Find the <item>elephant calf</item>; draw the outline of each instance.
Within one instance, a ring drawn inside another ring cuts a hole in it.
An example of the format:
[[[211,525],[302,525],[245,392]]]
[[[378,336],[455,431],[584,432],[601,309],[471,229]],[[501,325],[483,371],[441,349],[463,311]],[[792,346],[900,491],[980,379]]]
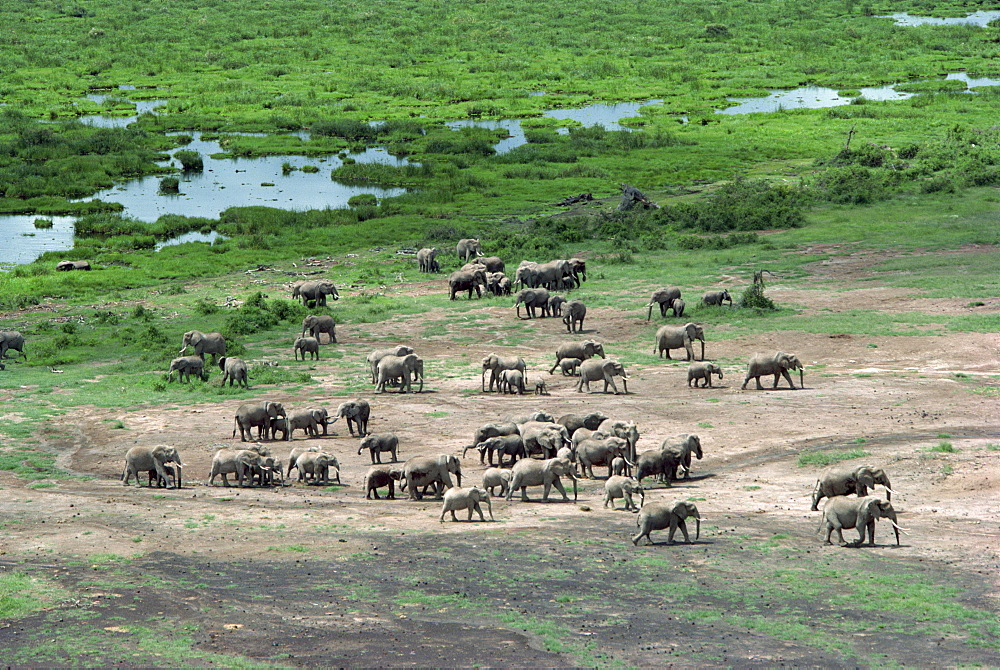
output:
[[[495,520],[493,516],[490,495],[485,491],[476,487],[467,488],[453,487],[444,493],[440,522],[444,522],[446,512],[450,512],[453,521],[458,521],[454,511],[462,509],[468,509],[468,521],[472,521],[473,512],[478,512],[481,521],[486,522],[481,508],[480,503],[485,502],[488,508],[491,520]]]
[[[827,500],[823,510],[824,520],[827,530],[825,544],[831,544],[831,534],[836,529],[841,546],[846,544],[842,533],[843,529],[857,528],[861,537],[852,545],[857,547],[862,545],[867,531],[870,545],[875,547],[874,538],[875,521],[883,517],[888,518],[894,529],[897,546],[899,545],[899,531],[903,530],[896,523],[896,513],[891,503],[872,496],[857,498],[842,496],[835,496]]]
[[[362,439],[358,451],[358,455],[361,455],[364,450],[368,449],[370,453],[372,464],[381,464],[381,452],[391,452],[392,462],[397,462],[398,437],[394,434],[388,432],[387,434],[369,435]]]
[[[624,510],[638,512],[639,508],[635,504],[632,498],[632,493],[637,493],[640,499],[640,504],[644,504],[644,490],[638,482],[630,478],[616,475],[608,478],[605,483],[604,490],[604,507],[608,507],[610,502],[611,509],[615,509],[614,499],[623,498],[625,502]]]
[[[701,363],[696,363],[689,366],[687,374],[687,383],[690,388],[693,380],[695,388],[699,387],[699,379],[702,382],[701,387],[712,387],[712,374],[717,375],[721,381],[723,378],[723,373],[720,367],[713,363]]]
[[[296,360],[301,352],[303,362],[306,358],[306,354],[309,353],[310,359],[319,360],[319,340],[314,337],[297,337],[293,346],[293,354]]]
[[[676,530],[680,529],[684,537],[685,543],[691,543],[685,522],[687,517],[694,517],[696,521],[696,539],[700,539],[700,515],[695,505],[687,501],[676,501],[672,503],[662,502],[653,502],[645,505],[640,509],[637,519],[637,525],[640,532],[631,540],[635,546],[642,537],[646,537],[647,541],[652,544],[650,532],[656,530],[669,529],[667,544],[674,544],[674,537]]]
[[[370,468],[365,475],[364,481],[365,499],[380,499],[377,489],[386,486],[388,487],[387,499],[395,499],[394,494],[395,482],[400,481],[403,475],[401,469],[397,468],[392,468],[386,465],[377,465]]]

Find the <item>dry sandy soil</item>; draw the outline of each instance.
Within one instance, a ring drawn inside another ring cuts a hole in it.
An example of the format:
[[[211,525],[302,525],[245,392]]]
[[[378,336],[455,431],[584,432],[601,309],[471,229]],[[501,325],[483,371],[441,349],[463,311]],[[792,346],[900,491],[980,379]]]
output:
[[[805,633],[766,631],[769,604],[713,599],[715,588],[776,569],[796,570],[797,560],[850,572],[853,566],[955,586],[963,606],[997,615],[1000,590],[1000,450],[1000,397],[970,392],[971,387],[1000,386],[1000,342],[995,334],[881,338],[790,333],[714,342],[708,332],[707,358],[721,361],[727,376],[715,389],[688,389],[683,361],[631,367],[628,395],[578,394],[573,379],[546,373],[556,343],[567,338],[558,320],[540,320],[526,346],[502,349],[489,343],[512,317],[508,308],[492,307],[482,324],[483,344],[461,349],[474,360],[493,350],[529,360],[529,381],[547,379],[550,397],[478,394],[479,370],[437,380],[429,372],[427,393],[366,395],[373,404],[372,432],[396,432],[401,455],[460,453],[480,424],[538,408],[557,415],[594,409],[638,423],[640,452],[687,432],[699,434],[706,453],[688,481],[649,490],[645,501],[695,498],[705,518],[698,543],[668,546],[662,532],[654,545],[632,547],[635,515],[601,507],[601,481],[583,480],[577,504],[493,500],[494,523],[438,523],[438,501],[365,500],[359,486],[369,460],[339,422],[324,439],[295,438],[294,446],[318,445],[340,456],[344,486],[336,491],[294,484],[278,489],[228,489],[206,485],[213,449],[229,443],[235,402],[132,412],[87,410],[65,417],[70,437],[46,442],[69,472],[94,476],[35,491],[6,472],[0,473],[1,565],[48,577],[75,595],[0,628],[0,646],[15,665],[229,665],[219,653],[298,666],[536,666],[599,665],[667,666],[878,665],[895,662],[926,667],[997,663],[997,646],[973,646],[962,632],[867,631],[846,633],[833,645],[817,644]],[[887,525],[878,525],[875,548],[824,547],[809,497],[820,468],[798,466],[800,452],[860,448],[870,453],[864,460],[888,471],[901,524],[911,531],[896,548]],[[865,258],[814,265],[816,290],[768,288],[775,301],[818,309],[869,309],[955,313],[971,309],[961,300],[925,300],[914,293],[867,283],[847,299],[837,283],[865,275]],[[125,487],[119,480],[125,450],[136,444],[176,444],[186,464],[183,490]],[[741,390],[744,362],[752,352],[792,350],[809,366],[803,390]],[[852,605],[787,601],[775,620],[788,623],[788,607],[807,615],[815,607],[817,636],[830,635],[837,623],[868,615]],[[646,323],[621,312],[597,309],[588,318],[586,335],[604,341],[613,358],[617,341]],[[321,360],[315,374],[322,386],[306,396],[268,394],[290,407],[338,404],[342,379]],[[430,362],[455,355],[455,344],[412,340],[421,316],[390,321],[388,328]],[[346,326],[339,347],[360,363],[371,346],[351,338]],[[466,483],[477,483],[482,469],[472,451],[462,464]],[[193,651],[171,651],[154,640],[182,635]],[[723,614],[721,619],[684,616],[703,605]],[[958,450],[950,455],[926,451],[945,438]],[[124,419],[128,430],[112,430],[104,419]],[[283,457],[291,445],[279,442],[267,445]],[[762,600],[774,595],[773,584],[760,586]],[[1000,300],[974,309],[1000,312]],[[74,649],[60,634],[83,640]]]

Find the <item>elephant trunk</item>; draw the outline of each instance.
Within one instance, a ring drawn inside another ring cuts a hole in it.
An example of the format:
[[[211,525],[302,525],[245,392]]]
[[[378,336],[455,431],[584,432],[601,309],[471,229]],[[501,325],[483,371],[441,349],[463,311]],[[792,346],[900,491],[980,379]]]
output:
[[[695,516],[696,524],[696,540],[700,539],[700,523],[701,519],[699,516]]]
[[[647,322],[651,319],[651,313],[654,302],[650,302],[648,306]]]
[[[359,448],[357,453],[360,455],[362,454],[364,447],[363,442],[362,444]],[[463,455],[464,457],[464,453],[463,451]]]
[[[701,360],[704,361],[705,359],[705,342],[702,338],[701,343]]]
[[[486,493],[485,500],[489,512],[490,520],[495,521],[492,510],[491,497]]]
[[[804,388],[804,371],[803,367],[799,367],[800,377],[800,388]]]
[[[462,483],[462,475],[460,469],[459,471],[455,473],[456,478],[458,487],[461,487]]]
[[[175,468],[176,474],[176,486],[178,489],[182,488],[182,469],[183,465],[178,461]]]

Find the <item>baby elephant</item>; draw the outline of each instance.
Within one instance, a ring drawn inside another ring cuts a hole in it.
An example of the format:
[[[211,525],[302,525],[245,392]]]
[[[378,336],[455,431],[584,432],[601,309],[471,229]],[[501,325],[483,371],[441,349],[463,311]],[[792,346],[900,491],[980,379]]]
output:
[[[559,361],[559,366],[564,376],[579,376],[579,367],[582,362],[582,360],[578,358],[564,358]]]
[[[608,507],[610,502],[611,509],[615,509],[614,499],[623,498],[625,502],[624,510],[637,512],[639,511],[632,499],[632,494],[637,493],[640,500],[640,504],[644,504],[644,490],[636,480],[626,477],[614,475],[608,478],[605,483],[604,507]]]
[[[699,386],[698,381],[702,380],[701,387],[712,387],[712,375],[717,374],[719,379],[723,380],[723,373],[720,367],[715,364],[702,362],[693,364],[689,366],[687,376],[687,383],[690,388],[693,380],[696,388]]]
[[[364,479],[365,499],[380,499],[377,489],[384,486],[388,487],[387,499],[394,499],[394,494],[395,482],[402,480],[402,472],[400,468],[392,468],[386,465],[377,465],[370,468],[367,472]]]
[[[857,547],[862,545],[867,531],[870,545],[875,547],[874,538],[875,521],[883,517],[888,519],[893,527],[897,545],[899,545],[899,531],[903,530],[896,523],[896,513],[891,503],[872,496],[856,498],[845,496],[835,496],[827,500],[823,510],[827,533],[825,543],[831,544],[831,533],[836,529],[841,546],[846,544],[841,529],[857,528],[860,537],[852,546]]]
[[[500,488],[499,496],[505,496],[511,480],[511,470],[492,467],[486,470],[483,474],[482,481],[482,488],[486,490],[492,495],[496,495],[496,487]]]
[[[443,523],[446,513],[450,512],[453,521],[458,521],[454,511],[462,509],[468,509],[468,521],[472,521],[473,511],[479,514],[481,521],[485,522],[485,518],[481,509],[480,503],[485,502],[488,508],[491,520],[495,520],[493,516],[490,497],[487,492],[476,487],[467,488],[453,487],[444,493],[442,512],[439,520]]]
[[[358,456],[367,448],[370,452],[372,464],[381,463],[381,452],[390,452],[392,456],[392,462],[397,462],[398,439],[396,435],[389,433],[388,434],[368,435],[361,441],[358,452]]]
[[[678,500],[672,503],[662,502],[653,502],[642,506],[637,518],[638,534],[632,538],[633,544],[637,545],[639,540],[644,536],[651,544],[650,531],[669,529],[667,544],[674,544],[674,536],[677,529],[681,530],[686,543],[690,543],[689,537],[685,522],[686,517],[694,517],[696,521],[696,539],[700,538],[700,515],[695,505],[691,502]]]
[[[301,352],[303,362],[306,358],[306,353],[310,353],[310,359],[319,360],[319,340],[314,337],[297,337],[293,346],[294,351],[293,354],[296,360]]]

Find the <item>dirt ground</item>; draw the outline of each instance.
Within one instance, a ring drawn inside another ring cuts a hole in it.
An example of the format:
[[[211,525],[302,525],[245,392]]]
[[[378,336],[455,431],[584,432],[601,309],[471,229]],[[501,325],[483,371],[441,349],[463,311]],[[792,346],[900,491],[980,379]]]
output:
[[[438,523],[439,501],[365,500],[359,486],[369,461],[343,423],[332,424],[329,437],[267,444],[282,458],[291,446],[318,445],[340,457],[344,487],[333,491],[294,483],[278,489],[240,489],[206,485],[214,448],[230,444],[235,402],[128,412],[88,409],[66,416],[62,438],[46,440],[62,468],[94,478],[66,480],[49,489],[29,489],[26,482],[0,471],[0,509],[6,522],[0,535],[0,567],[37,571],[74,593],[86,594],[0,628],[0,645],[18,665],[78,663],[129,666],[227,664],[220,653],[297,666],[548,666],[625,664],[634,666],[879,665],[878,659],[925,667],[997,662],[996,648],[967,646],[960,635],[855,635],[846,652],[722,621],[706,627],[676,613],[685,602],[664,592],[613,587],[650,579],[651,559],[717,581],[727,565],[744,570],[747,562],[793,566],[797,551],[836,567],[872,563],[951,580],[967,605],[995,613],[1000,609],[1000,452],[987,446],[1000,444],[1000,397],[970,390],[1000,386],[1000,341],[996,335],[878,337],[784,333],[714,342],[709,330],[705,356],[722,364],[726,377],[712,389],[688,389],[683,360],[630,367],[629,395],[579,394],[574,379],[546,373],[556,344],[568,337],[558,319],[539,320],[527,345],[502,349],[489,342],[513,317],[507,308],[489,307],[481,344],[460,347],[474,362],[489,352],[522,355],[529,363],[529,383],[545,378],[551,396],[500,396],[479,393],[479,369],[434,379],[428,364],[427,393],[366,395],[374,407],[370,431],[397,433],[402,457],[461,452],[478,425],[540,408],[556,416],[596,409],[638,423],[640,452],[686,433],[699,434],[705,453],[689,481],[647,491],[646,502],[693,497],[705,518],[697,544],[668,546],[661,532],[652,546],[632,547],[636,516],[602,508],[602,481],[582,480],[577,504],[492,500],[496,523]],[[877,548],[848,549],[823,545],[809,497],[820,468],[797,465],[801,452],[859,448],[870,453],[864,460],[889,472],[902,525],[910,531],[896,548],[887,524],[877,526]],[[1000,299],[972,308],[963,300],[926,300],[915,292],[867,283],[845,294],[846,282],[865,276],[869,258],[851,256],[813,265],[815,288],[768,287],[773,300],[814,310],[868,309],[946,313],[1000,310]],[[185,462],[182,490],[123,487],[119,479],[125,450],[136,444],[176,444]],[[741,390],[744,362],[753,352],[780,350],[796,353],[809,367],[802,390]],[[137,652],[135,625],[184,624],[197,655]],[[597,308],[588,316],[586,336],[603,341],[611,358],[619,340],[646,324],[633,315]],[[289,407],[338,405],[343,374],[319,361],[319,391],[307,395],[267,394]],[[388,330],[430,362],[455,355],[454,343],[413,340],[422,316],[390,321]],[[83,625],[98,632],[93,646],[75,651],[43,639],[57,620],[67,634]],[[612,593],[604,607],[591,596],[584,611],[573,611],[559,593]],[[360,366],[371,346],[351,338],[346,325],[339,347]],[[462,462],[466,484],[478,483],[483,468],[472,451]],[[775,538],[781,556],[751,546]],[[540,572],[550,577],[507,581],[509,575]],[[956,453],[928,452],[946,438]],[[113,430],[105,419],[122,419],[128,430]],[[405,290],[430,290],[431,282]]]

